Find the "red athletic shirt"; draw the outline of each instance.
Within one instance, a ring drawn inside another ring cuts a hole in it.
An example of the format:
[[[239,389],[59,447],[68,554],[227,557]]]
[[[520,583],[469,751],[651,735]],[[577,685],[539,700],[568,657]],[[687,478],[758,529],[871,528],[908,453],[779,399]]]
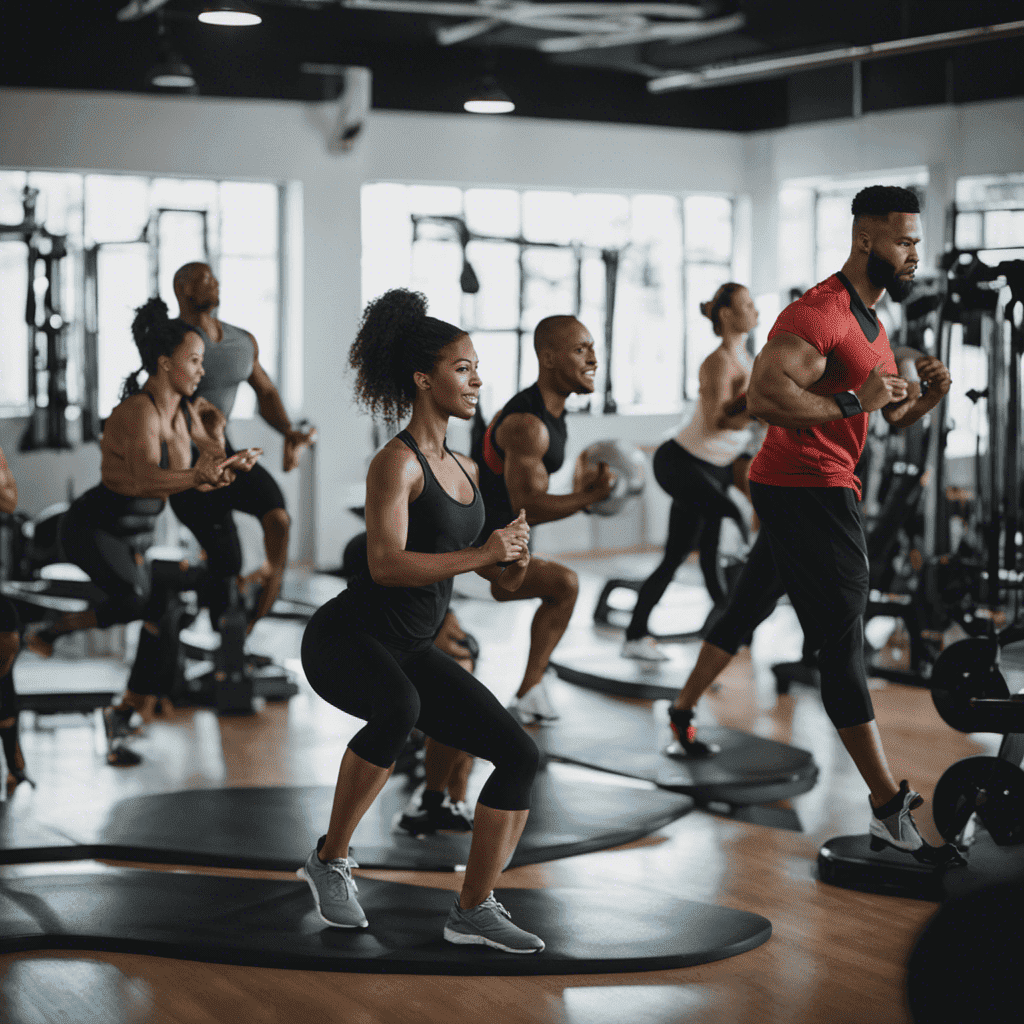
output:
[[[781,332],[799,336],[827,357],[825,373],[809,390],[817,395],[831,395],[847,390],[857,390],[863,385],[873,368],[881,362],[883,371],[895,374],[897,370],[885,329],[842,273],[838,273],[815,286],[781,312],[769,334],[769,339]],[[853,472],[867,439],[868,413],[803,428],[770,427],[759,452],[751,464],[749,479],[762,484],[793,487],[850,487],[861,497],[860,481]]]

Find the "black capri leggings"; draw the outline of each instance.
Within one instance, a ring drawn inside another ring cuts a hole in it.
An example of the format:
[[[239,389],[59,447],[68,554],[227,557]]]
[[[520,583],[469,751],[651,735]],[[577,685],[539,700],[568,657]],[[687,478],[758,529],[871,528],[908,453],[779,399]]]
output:
[[[367,724],[350,740],[349,748],[364,760],[383,768],[392,765],[414,726],[437,741],[493,763],[494,767],[478,799],[486,806],[500,810],[521,810],[529,808],[532,784],[540,763],[537,744],[481,682],[433,645],[412,653],[387,646],[352,624],[334,600],[319,609],[306,626],[301,649],[302,664],[309,683],[324,700],[347,713],[365,720]]]
[[[699,544],[702,550],[702,570],[713,600],[717,603],[725,597],[717,571],[717,541],[721,520],[726,517],[735,519],[746,539],[748,532],[742,514],[727,493],[733,479],[731,466],[717,467],[693,456],[674,440],[668,440],[657,449],[653,458],[654,475],[659,485],[672,499],[668,533],[662,561],[640,588],[626,636],[627,641],[647,636],[649,617],[682,563]]]
[[[233,482],[226,487],[207,492],[191,489],[171,496],[169,500],[175,515],[193,534],[207,555],[207,574],[199,592],[200,601],[209,608],[210,617],[215,629],[231,599],[231,589],[242,568],[242,548],[232,514],[236,510],[261,520],[269,511],[285,508],[284,497],[276,481],[264,467],[257,463],[247,472],[239,472]],[[231,455],[236,451],[230,444],[225,445],[227,454]]]
[[[804,630],[806,647],[818,652],[822,700],[829,718],[838,729],[872,722],[874,715],[868,690],[864,658],[864,619],[869,591],[869,566],[865,537],[854,492],[850,488],[781,487],[751,482],[751,494],[781,582]],[[747,612],[749,622],[762,612],[763,604],[754,604]],[[739,585],[730,604],[743,599]],[[721,622],[709,632],[708,643],[721,626]]]
[[[95,514],[87,491],[62,517],[59,535],[65,557],[85,571],[95,585],[107,596],[95,609],[97,624],[100,628],[141,619],[155,623],[166,609],[167,593],[163,588],[152,588],[149,571],[144,559],[144,553],[152,538],[152,533],[125,534],[110,532],[118,527],[111,518]]]

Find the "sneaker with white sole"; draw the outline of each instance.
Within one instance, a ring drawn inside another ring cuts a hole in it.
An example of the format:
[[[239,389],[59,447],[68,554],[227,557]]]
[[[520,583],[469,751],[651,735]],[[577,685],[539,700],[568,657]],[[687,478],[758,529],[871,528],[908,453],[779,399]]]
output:
[[[543,682],[534,687],[523,696],[514,698],[508,706],[508,710],[524,725],[540,725],[559,719],[560,715],[551,704],[549,699],[543,688]]]
[[[920,794],[910,790],[907,781],[903,780],[900,784],[899,793],[886,804],[877,808],[872,805],[872,814],[869,826],[870,848],[873,852],[879,852],[888,847],[910,853],[918,861],[940,867],[964,866],[967,862],[956,846],[948,843],[936,848],[923,840],[910,811],[921,806],[924,802]]]
[[[356,928],[368,926],[367,919],[355,896],[358,889],[350,871],[358,866],[353,857],[335,859],[325,862],[320,860],[318,854],[325,840],[326,836],[319,839],[316,847],[296,874],[309,884],[320,917],[326,924],[337,927]]]
[[[514,924],[508,911],[496,900],[492,891],[481,905],[470,909],[462,909],[457,897],[444,928],[444,939],[451,943],[485,945],[510,953],[534,953],[542,951],[545,947],[543,940]]]
[[[620,652],[620,656],[628,659],[656,663],[665,662],[671,660],[659,647],[657,642],[650,636],[637,639],[625,641]]]

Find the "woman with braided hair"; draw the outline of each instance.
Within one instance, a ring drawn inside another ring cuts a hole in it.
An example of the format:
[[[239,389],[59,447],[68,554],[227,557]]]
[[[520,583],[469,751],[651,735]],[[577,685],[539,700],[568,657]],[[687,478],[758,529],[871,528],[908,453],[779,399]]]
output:
[[[101,444],[101,482],[78,498],[61,519],[60,540],[66,558],[83,569],[106,596],[94,609],[65,615],[26,640],[26,647],[47,658],[57,636],[78,630],[143,620],[136,657],[122,701],[105,711],[109,763],[115,766],[137,765],[142,759],[123,745],[132,713],[145,707],[146,697],[161,693],[159,621],[168,595],[159,588],[152,589],[143,554],[151,543],[156,521],[169,495],[195,487],[209,490],[230,483],[234,470],[250,468],[259,452],[252,449],[225,460],[222,441],[223,415],[201,399],[192,407],[188,402],[203,374],[203,340],[183,323],[169,319],[166,305],[157,297],[137,308],[131,329],[143,366],[125,380],[120,402],[105,423]],[[197,463],[190,469],[193,443],[200,451]],[[138,378],[144,371],[148,375],[140,387]]]
[[[462,329],[427,315],[424,296],[397,288],[369,303],[350,353],[357,401],[394,427],[411,412],[407,426],[374,456],[366,480],[367,565],[352,578],[347,590],[318,610],[307,625],[302,644],[302,664],[311,686],[324,700],[367,723],[351,740],[342,760],[328,829],[298,873],[308,882],[322,920],[337,927],[365,927],[368,923],[356,899],[349,845],[354,830],[392,773],[396,757],[414,726],[440,743],[492,762],[494,769],[479,795],[465,879],[444,928],[445,939],[456,944],[483,944],[511,952],[532,953],[545,947],[541,939],[516,926],[491,891],[524,830],[539,755],[535,743],[488,689],[433,643],[444,622],[456,574],[472,571],[514,592],[521,584],[529,562],[528,529],[522,511],[514,522],[491,533],[482,547],[473,546],[485,523],[476,463],[449,450],[444,439],[450,417],[472,418],[481,386],[473,342]]]

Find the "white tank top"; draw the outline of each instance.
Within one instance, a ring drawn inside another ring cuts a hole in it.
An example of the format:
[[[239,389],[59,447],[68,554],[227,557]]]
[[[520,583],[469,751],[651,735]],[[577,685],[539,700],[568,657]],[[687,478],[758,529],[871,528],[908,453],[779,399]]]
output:
[[[703,398],[699,397],[690,418],[676,436],[675,441],[693,456],[714,466],[723,467],[729,465],[750,446],[753,433],[752,424],[740,429],[714,429],[708,430],[704,413]],[[744,352],[741,358],[738,352],[737,357],[745,363],[750,361]]]

